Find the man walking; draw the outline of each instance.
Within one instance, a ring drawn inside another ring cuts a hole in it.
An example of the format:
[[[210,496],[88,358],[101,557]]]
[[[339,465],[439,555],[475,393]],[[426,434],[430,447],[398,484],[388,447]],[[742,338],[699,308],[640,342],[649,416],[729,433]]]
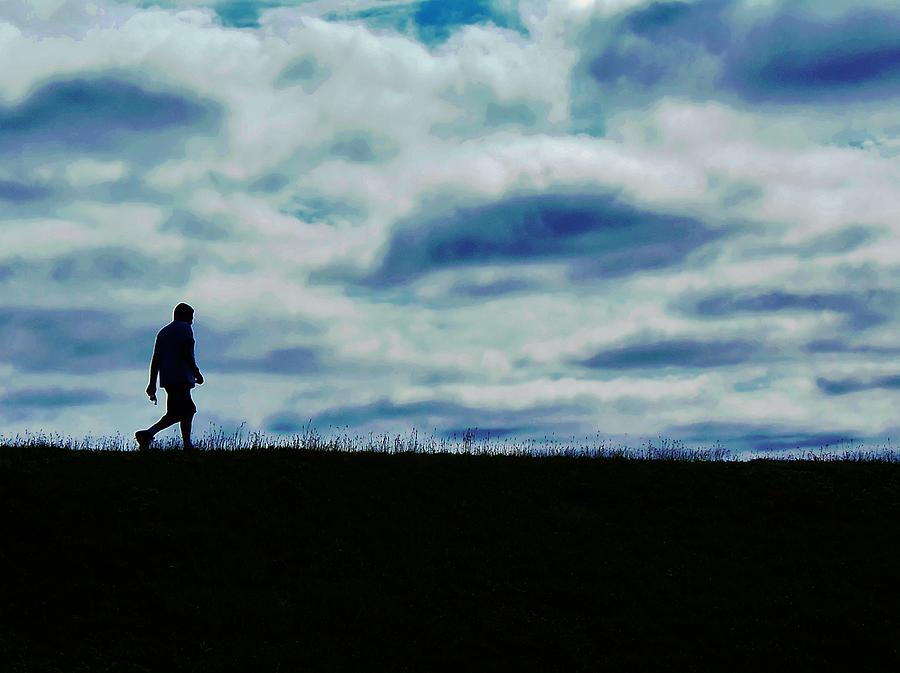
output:
[[[150,368],[150,382],[146,390],[151,401],[156,403],[156,382],[158,374],[160,386],[166,390],[166,413],[149,429],[135,431],[135,438],[141,451],[147,450],[155,434],[175,423],[180,422],[184,451],[193,451],[190,436],[192,419],[197,409],[191,398],[190,390],[195,384],[202,384],[204,380],[195,361],[194,350],[195,343],[191,326],[194,312],[193,308],[184,303],[179,303],[174,310],[173,321],[161,329],[156,336]]]

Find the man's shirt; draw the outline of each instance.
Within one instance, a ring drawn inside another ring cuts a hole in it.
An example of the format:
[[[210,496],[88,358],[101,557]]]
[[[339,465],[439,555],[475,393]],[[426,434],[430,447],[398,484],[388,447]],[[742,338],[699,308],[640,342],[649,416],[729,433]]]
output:
[[[195,385],[197,375],[199,371],[195,361],[194,350],[195,343],[191,326],[189,322],[174,320],[158,332],[155,343],[153,357],[159,370],[159,385],[163,388],[171,386],[187,385],[192,389]]]

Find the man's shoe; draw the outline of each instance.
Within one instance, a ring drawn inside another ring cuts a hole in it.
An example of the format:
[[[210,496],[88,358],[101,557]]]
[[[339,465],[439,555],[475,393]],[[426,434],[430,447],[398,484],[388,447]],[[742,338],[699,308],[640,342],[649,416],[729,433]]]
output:
[[[153,437],[148,431],[144,430],[139,430],[134,433],[135,438],[138,444],[140,451],[147,451],[153,438]]]

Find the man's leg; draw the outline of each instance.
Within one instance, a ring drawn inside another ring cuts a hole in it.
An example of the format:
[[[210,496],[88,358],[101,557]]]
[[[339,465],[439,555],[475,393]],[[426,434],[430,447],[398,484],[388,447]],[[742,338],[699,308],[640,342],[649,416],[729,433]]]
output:
[[[178,422],[179,419],[174,415],[167,411],[166,413],[162,418],[144,432],[149,432],[151,437],[163,430]]]
[[[144,451],[148,450],[155,434],[177,422],[178,422],[178,417],[167,411],[165,415],[156,423],[146,430],[138,430],[135,434],[135,438],[138,443],[140,451]]]
[[[192,451],[193,449],[190,436],[191,434],[191,429],[193,414],[189,414],[180,421],[180,425],[183,442],[183,447],[185,451]]]

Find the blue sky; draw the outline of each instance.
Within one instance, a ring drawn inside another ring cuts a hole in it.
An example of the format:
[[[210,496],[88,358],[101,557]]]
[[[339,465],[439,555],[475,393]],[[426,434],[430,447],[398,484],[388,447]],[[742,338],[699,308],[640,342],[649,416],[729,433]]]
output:
[[[194,305],[197,358],[207,382],[195,390],[197,434],[212,425],[290,435],[311,424],[321,431],[453,433],[475,426],[498,437],[598,437],[638,443],[659,436],[742,449],[814,447],[842,439],[881,443],[900,431],[900,289],[900,6],[892,1],[766,0],[309,0],[148,1],[10,0],[0,5],[0,62],[15,65],[0,70],[0,433],[125,434],[147,426],[161,413],[144,395],[153,340],[179,301]]]

